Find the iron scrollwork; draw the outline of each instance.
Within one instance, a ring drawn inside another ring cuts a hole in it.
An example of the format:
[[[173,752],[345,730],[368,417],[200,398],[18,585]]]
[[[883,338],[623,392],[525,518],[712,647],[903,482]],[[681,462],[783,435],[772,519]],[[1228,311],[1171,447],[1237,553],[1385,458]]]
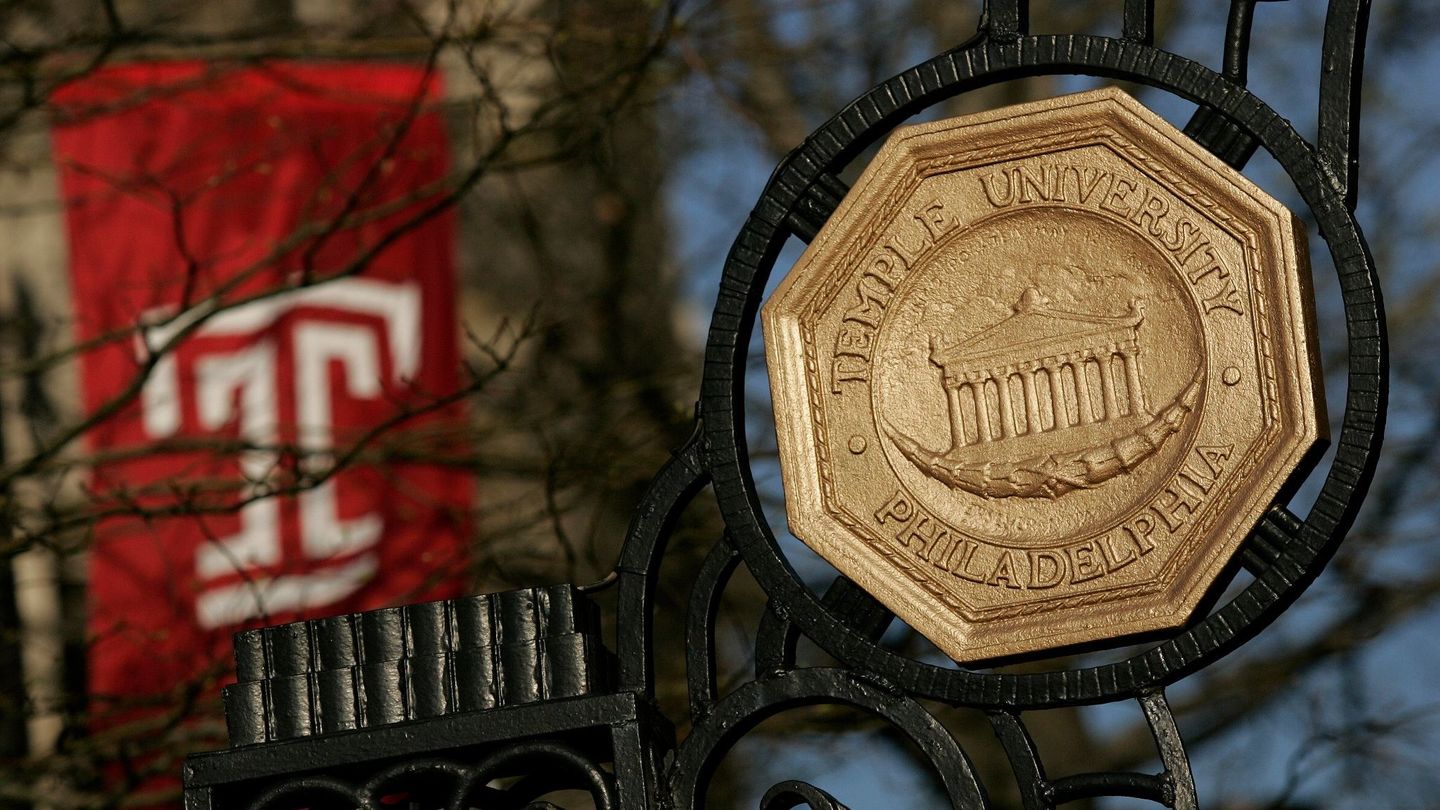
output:
[[[1153,2],[1126,0],[1121,37],[1032,34],[1024,0],[989,0],[976,37],[874,86],[817,129],[778,166],[727,256],[709,334],[695,433],[657,475],[637,511],[613,575],[599,586],[616,588],[616,660],[587,663],[585,686],[565,696],[468,711],[448,705],[431,718],[399,714],[395,723],[287,740],[251,737],[252,745],[194,758],[187,765],[187,807],[373,806],[390,786],[423,785],[438,806],[519,807],[557,787],[580,787],[602,808],[703,808],[707,783],[727,749],[764,720],[791,707],[820,703],[848,706],[881,719],[924,755],[955,808],[990,807],[984,787],[961,746],[920,701],[983,711],[1002,745],[1027,810],[1098,796],[1133,796],[1175,809],[1198,807],[1191,770],[1163,689],[1238,648],[1281,614],[1317,577],[1351,526],[1375,470],[1386,410],[1387,346],[1376,270],[1355,216],[1359,90],[1368,2],[1331,0],[1325,30],[1318,138],[1312,144],[1244,84],[1254,0],[1233,1],[1220,72],[1153,45]],[[1262,148],[1287,172],[1327,245],[1340,281],[1348,339],[1347,398],[1335,456],[1312,509],[1303,517],[1278,504],[1269,510],[1240,553],[1253,581],[1187,627],[1117,662],[1037,672],[1005,673],[936,665],[899,654],[879,641],[893,617],[877,601],[842,578],[820,597],[791,568],[763,514],[746,444],[744,396],[756,313],[784,243],[812,239],[847,191],[839,171],[903,121],[946,99],[996,83],[1049,74],[1080,74],[1142,84],[1198,105],[1186,133],[1236,169]],[[674,520],[709,484],[726,525],[693,584],[685,631],[691,730],[676,746],[667,721],[654,709],[654,594]],[[1161,773],[1092,773],[1050,777],[1026,728],[1023,713],[1120,700],[1136,700],[1150,725]],[[716,619],[721,591],[743,563],[769,599],[755,642],[756,675],[722,696],[716,684]],[[818,787],[793,781],[772,786],[761,807],[837,810],[845,805]],[[802,636],[838,662],[830,667],[798,666],[795,647]],[[276,708],[264,686],[253,688],[261,728]],[[459,658],[461,643],[430,651],[447,663]],[[519,777],[502,789],[498,776]]]

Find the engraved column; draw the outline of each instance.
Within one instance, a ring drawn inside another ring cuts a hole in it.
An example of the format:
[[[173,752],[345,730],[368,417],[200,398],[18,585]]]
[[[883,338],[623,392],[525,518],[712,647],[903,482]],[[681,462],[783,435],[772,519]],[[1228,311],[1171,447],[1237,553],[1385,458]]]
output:
[[[968,444],[966,433],[962,393],[965,383],[956,381],[952,381],[947,387],[948,401],[952,439],[951,450],[958,450]]]
[[[1137,414],[1148,413],[1148,407],[1145,402],[1144,394],[1141,385],[1138,369],[1138,346],[1132,346],[1123,354],[1123,359],[1132,412]]]
[[[982,443],[988,443],[994,439],[991,426],[986,387],[987,378],[982,377],[970,385],[975,395],[977,416],[978,440]]]
[[[1032,363],[1030,368],[1021,371],[1025,403],[1026,419],[1026,435],[1041,431],[1041,422],[1039,413],[1038,396],[1035,377],[1039,370],[1039,363]]]
[[[1114,389],[1113,368],[1114,353],[1109,349],[1105,349],[1099,363],[1103,408],[1104,410],[1103,420],[1111,420],[1119,415],[1118,404]]]
[[[1080,424],[1090,424],[1094,422],[1093,405],[1090,395],[1088,376],[1086,367],[1089,359],[1088,353],[1082,353],[1077,362],[1072,365],[1075,372],[1077,403],[1077,415]]]
[[[1000,417],[1001,425],[1001,438],[1011,438],[1015,433],[1013,414],[1013,407],[1010,391],[1010,376],[1008,368],[1000,368],[996,377],[998,385]]]
[[[1050,430],[1059,430],[1070,426],[1069,417],[1064,400],[1062,378],[1063,365],[1056,363],[1048,363],[1046,367],[1050,390],[1053,423]]]

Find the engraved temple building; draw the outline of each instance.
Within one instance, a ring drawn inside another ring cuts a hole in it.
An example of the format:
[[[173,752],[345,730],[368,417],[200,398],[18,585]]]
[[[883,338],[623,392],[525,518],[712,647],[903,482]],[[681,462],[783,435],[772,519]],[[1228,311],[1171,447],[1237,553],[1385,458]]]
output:
[[[1055,310],[1037,289],[1025,289],[1009,317],[964,340],[943,346],[931,337],[930,361],[942,369],[952,440],[950,454],[964,448],[1033,434],[1055,432],[1149,413],[1141,381],[1138,333],[1144,318],[1143,301],[1133,300],[1127,313],[1115,317]]]

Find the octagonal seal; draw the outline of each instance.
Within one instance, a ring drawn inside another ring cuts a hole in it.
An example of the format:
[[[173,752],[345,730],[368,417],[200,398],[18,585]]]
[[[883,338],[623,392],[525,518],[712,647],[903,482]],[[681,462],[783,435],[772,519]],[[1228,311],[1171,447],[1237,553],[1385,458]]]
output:
[[[795,534],[959,663],[994,659],[1180,627],[1199,606],[1264,511],[1313,460],[1324,441],[1325,421],[1303,230],[1285,207],[1123,92],[1106,89],[896,130],[765,306],[763,321],[789,523]]]

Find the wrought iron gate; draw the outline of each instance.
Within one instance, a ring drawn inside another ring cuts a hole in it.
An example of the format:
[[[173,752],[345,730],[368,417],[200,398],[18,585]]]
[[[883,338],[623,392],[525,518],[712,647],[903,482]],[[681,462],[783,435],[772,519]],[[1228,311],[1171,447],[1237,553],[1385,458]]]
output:
[[[1134,796],[1179,809],[1198,806],[1188,762],[1164,688],[1235,650],[1276,618],[1313,582],[1348,532],[1374,472],[1384,422],[1387,386],[1386,334],[1375,269],[1355,218],[1359,89],[1368,2],[1331,0],[1326,21],[1317,141],[1311,143],[1244,85],[1254,0],[1232,1],[1221,72],[1153,46],[1153,2],[1125,0],[1121,37],[1034,34],[1024,0],[989,0],[977,36],[874,87],[826,122],[780,164],[734,243],[725,265],[710,330],[694,434],[659,472],[638,507],[613,575],[595,586],[541,588],[323,619],[243,634],[236,639],[240,681],[225,691],[232,750],[192,757],[185,766],[187,808],[380,806],[400,796],[421,806],[547,807],[537,798],[561,787],[584,790],[599,808],[700,807],[717,762],[733,744],[769,716],[807,704],[842,704],[873,714],[914,743],[934,768],[954,807],[988,807],[985,790],[962,748],[919,701],[931,701],[985,712],[1007,756],[1027,808],[1046,808],[1085,797]],[[765,284],[787,239],[811,240],[848,191],[836,172],[905,119],[952,96],[1004,81],[1046,74],[1082,74],[1146,84],[1199,105],[1185,133],[1231,166],[1242,167],[1258,148],[1268,151],[1291,178],[1329,248],[1339,279],[1348,337],[1347,397],[1337,452],[1309,515],[1273,505],[1244,545],[1240,559],[1254,581],[1187,627],[1116,663],[1021,675],[938,666],[896,654],[878,642],[893,616],[867,593],[840,577],[819,597],[798,580],[764,518],[747,454],[742,402],[751,337]],[[691,730],[681,741],[655,705],[654,593],[673,521],[708,484],[726,525],[692,585],[685,631]],[[1051,778],[1025,727],[1025,712],[1122,700],[1136,700],[1148,721],[1163,770],[1159,773],[1100,772]],[[716,685],[715,622],[720,592],[741,563],[753,574],[770,601],[755,637],[755,679],[721,696]],[[765,794],[764,809],[843,807],[813,785],[784,781]],[[601,645],[599,619],[587,593],[617,588],[616,645],[613,655]],[[796,666],[796,645],[803,635],[840,663],[826,668]]]

